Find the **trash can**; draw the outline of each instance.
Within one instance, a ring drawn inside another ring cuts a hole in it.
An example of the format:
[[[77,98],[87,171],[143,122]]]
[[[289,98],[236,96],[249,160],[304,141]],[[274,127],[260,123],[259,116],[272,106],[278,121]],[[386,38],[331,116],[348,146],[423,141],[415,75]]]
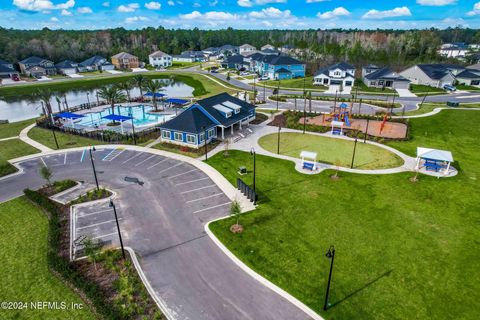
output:
[[[457,107],[461,104],[459,102],[455,101],[448,101],[447,104],[448,107]]]

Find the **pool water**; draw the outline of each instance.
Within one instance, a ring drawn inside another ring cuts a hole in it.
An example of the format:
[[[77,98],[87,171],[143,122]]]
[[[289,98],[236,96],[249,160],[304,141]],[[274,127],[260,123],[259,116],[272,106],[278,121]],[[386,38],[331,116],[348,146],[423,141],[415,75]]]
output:
[[[156,123],[163,123],[171,119],[174,115],[167,115],[151,113],[153,110],[153,106],[138,105],[134,106],[115,106],[115,110],[114,114],[119,115],[126,116],[130,116],[134,117],[133,122],[135,126],[145,126],[152,125]],[[102,117],[112,114],[112,108],[107,108],[100,112],[87,113],[84,118],[81,118],[79,122],[75,122],[75,125],[80,125],[90,127],[94,127],[106,124],[112,121],[107,119],[102,119]]]

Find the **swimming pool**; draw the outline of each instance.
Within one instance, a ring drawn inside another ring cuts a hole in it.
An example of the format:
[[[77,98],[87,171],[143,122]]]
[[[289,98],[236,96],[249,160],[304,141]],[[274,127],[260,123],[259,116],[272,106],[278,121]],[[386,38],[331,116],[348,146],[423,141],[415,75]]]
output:
[[[147,126],[152,125],[158,123],[162,123],[171,119],[174,115],[168,115],[152,113],[153,107],[144,105],[126,106],[115,106],[115,114],[125,116],[132,116],[135,127]],[[84,114],[85,116],[75,123],[75,125],[80,125],[90,127],[95,127],[107,124],[112,120],[102,119],[102,117],[112,114],[112,109],[109,107],[99,112],[95,112]]]

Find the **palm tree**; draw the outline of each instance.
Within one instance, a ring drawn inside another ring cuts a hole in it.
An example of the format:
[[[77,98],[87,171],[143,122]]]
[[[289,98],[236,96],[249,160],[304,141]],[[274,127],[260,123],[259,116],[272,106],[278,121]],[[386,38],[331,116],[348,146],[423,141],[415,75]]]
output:
[[[62,110],[61,105],[61,101],[59,97],[57,96],[55,96],[56,101],[58,105],[58,108],[61,113]]]
[[[122,82],[117,85],[119,89],[123,90],[126,93],[128,101],[130,102],[131,101],[130,90],[131,90],[133,86],[131,81],[124,81],[126,82]]]
[[[139,87],[140,91],[140,94],[142,100],[143,98],[143,88],[148,79],[144,76],[140,74],[137,74],[132,80],[132,81],[135,85]]]
[[[116,86],[103,86],[98,92],[99,97],[106,100],[111,106],[112,111],[112,115],[115,114],[115,109],[114,111],[115,103],[121,101],[125,99],[125,96],[123,92]]]
[[[35,94],[34,94],[36,98],[43,102],[45,106],[46,116],[52,120],[52,109],[51,100],[53,96],[53,94],[51,90],[47,89],[38,89]]]
[[[149,80],[144,84],[144,89],[149,92],[152,93],[152,100],[155,111],[158,111],[157,106],[157,96],[156,98],[157,93],[163,89],[161,88],[165,85],[159,81]]]

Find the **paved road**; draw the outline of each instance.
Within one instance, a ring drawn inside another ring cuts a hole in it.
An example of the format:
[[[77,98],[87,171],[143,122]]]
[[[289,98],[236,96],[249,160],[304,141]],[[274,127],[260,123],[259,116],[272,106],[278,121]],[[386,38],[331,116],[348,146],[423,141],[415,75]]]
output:
[[[207,221],[228,214],[230,201],[205,173],[185,162],[141,152],[106,149],[95,151],[95,160],[100,184],[119,193],[116,202],[125,244],[133,248],[140,258],[141,265],[149,282],[177,319],[309,319],[304,312],[255,280],[244,272],[223,253],[204,232],[204,226]],[[76,151],[68,153],[41,157],[23,162],[24,173],[0,181],[0,202],[21,195],[23,189],[39,187],[44,183],[38,174],[38,167],[44,163],[54,171],[54,179],[72,178],[92,185],[94,181],[88,153]],[[93,206],[88,206],[79,210],[75,225],[76,237],[87,234],[115,245],[118,243],[111,212],[106,203]],[[144,182],[143,186],[123,180],[125,176],[135,177]]]

